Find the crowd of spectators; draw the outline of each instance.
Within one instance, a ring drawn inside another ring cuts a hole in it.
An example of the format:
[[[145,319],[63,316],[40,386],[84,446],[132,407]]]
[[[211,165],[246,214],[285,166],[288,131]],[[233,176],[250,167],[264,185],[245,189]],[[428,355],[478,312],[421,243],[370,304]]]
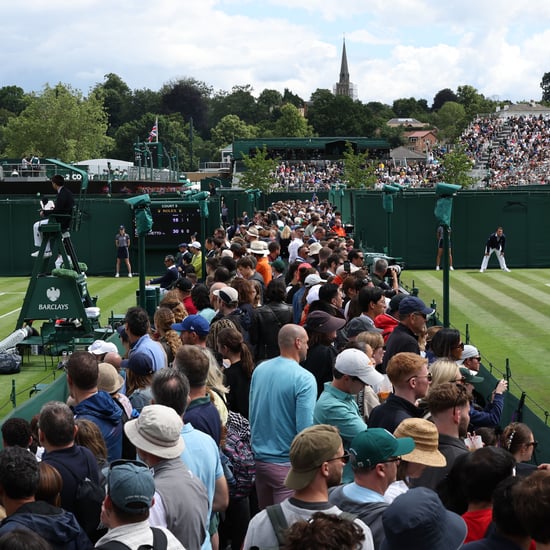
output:
[[[476,117],[460,137],[459,141],[472,161],[472,167],[487,169],[487,174],[479,186],[494,189],[502,189],[512,185],[547,184],[549,180],[550,158],[550,117],[546,115],[528,115],[504,117],[486,115]],[[310,160],[312,161],[285,161],[278,164],[273,174],[274,189],[311,191],[328,190],[333,185],[345,184],[344,163],[340,161]],[[434,187],[442,178],[442,166],[441,161],[447,150],[446,146],[438,145],[427,151],[425,160],[399,161],[388,160],[378,163],[374,171],[376,178],[375,189],[381,189],[383,185],[395,183],[412,188]]]
[[[382,258],[367,267],[364,253],[345,232],[340,215],[329,202],[311,199],[274,202],[265,212],[244,213],[233,226],[217,228],[212,236],[180,245],[181,271],[172,288],[163,289],[162,303],[152,319],[139,307],[129,308],[119,332],[122,354],[101,342],[72,354],[66,364],[69,404],[47,403],[38,416],[36,436],[25,421],[13,419],[2,426],[3,445],[24,447],[26,461],[13,451],[0,451],[0,501],[8,515],[0,525],[0,537],[18,525],[51,542],[55,547],[74,548],[75,542],[61,546],[50,527],[63,523],[70,528],[70,541],[80,540],[80,549],[119,540],[131,548],[164,535],[170,549],[335,548],[364,549],[461,548],[464,541],[521,540],[517,548],[528,550],[532,535],[545,545],[550,537],[538,523],[524,520],[527,505],[520,495],[538,493],[550,502],[550,485],[536,475],[548,475],[548,465],[531,465],[537,444],[530,427],[514,421],[498,436],[507,386],[502,380],[483,403],[474,389],[482,382],[478,349],[463,344],[459,331],[444,328],[427,337],[433,309],[399,287],[399,270]],[[38,486],[38,471],[32,452],[60,474],[65,484],[56,505],[44,506]],[[91,512],[80,515],[81,480],[100,488],[101,497],[89,505],[102,521],[90,524]],[[185,259],[187,247],[206,257],[204,274]],[[513,528],[496,513],[504,500],[517,519]],[[75,421],[90,421],[87,430],[76,428]],[[514,470],[523,479],[509,486]]]
[[[464,133],[461,138],[473,160],[477,162],[483,162],[488,173],[484,181],[486,187],[494,189],[502,189],[514,185],[546,185],[549,181],[548,171],[550,167],[550,118],[546,115],[523,115],[504,118],[494,117],[485,117],[476,119]]]

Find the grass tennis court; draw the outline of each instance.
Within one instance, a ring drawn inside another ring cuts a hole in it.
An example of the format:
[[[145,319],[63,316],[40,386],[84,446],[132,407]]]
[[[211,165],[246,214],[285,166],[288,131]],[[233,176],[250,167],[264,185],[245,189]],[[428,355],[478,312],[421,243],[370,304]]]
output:
[[[466,325],[469,325],[470,341],[480,349],[485,365],[490,361],[496,370],[503,372],[508,358],[512,374],[511,389],[518,396],[521,392],[519,386],[543,409],[538,409],[530,399],[526,403],[538,415],[544,417],[544,411],[550,408],[550,400],[546,386],[549,376],[546,372],[550,339],[550,269],[515,270],[510,273],[504,273],[497,269],[490,269],[482,274],[475,270],[456,270],[450,274],[451,298],[450,318],[452,326],[460,330],[465,338]],[[91,295],[98,295],[98,305],[101,309],[101,321],[104,326],[111,312],[122,313],[136,302],[135,292],[139,285],[138,278],[89,277],[88,286]],[[32,363],[25,362],[20,374],[0,377],[0,419],[12,409],[9,400],[12,379],[16,380],[19,404],[25,400],[34,383],[52,381],[52,369],[45,370],[42,356],[31,356]],[[28,278],[4,278],[0,279],[0,341],[8,336],[14,329],[28,283]],[[419,295],[428,305],[434,300],[442,316],[442,271],[403,271],[401,277],[403,282],[410,287],[414,284],[419,290]]]
[[[538,410],[529,399],[526,404],[540,417],[550,406],[550,400],[546,385],[550,377],[546,371],[550,338],[550,269],[513,270],[510,274],[497,269],[490,269],[484,273],[474,270],[456,270],[450,273],[450,324],[462,332],[463,338],[468,324],[471,343],[479,348],[486,366],[488,361],[499,371],[504,372],[507,358],[512,372],[511,389],[517,396],[521,393],[516,384],[528,393],[529,398],[534,399],[544,410]],[[434,299],[442,317],[442,271],[408,271],[404,270],[401,277],[405,284],[419,288],[419,295],[428,305]]]

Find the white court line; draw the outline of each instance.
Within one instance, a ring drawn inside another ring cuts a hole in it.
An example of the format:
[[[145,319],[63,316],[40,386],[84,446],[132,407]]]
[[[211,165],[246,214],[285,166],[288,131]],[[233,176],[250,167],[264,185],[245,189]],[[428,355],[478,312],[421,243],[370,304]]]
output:
[[[0,319],[6,317],[15,313],[19,312],[22,308],[21,307],[6,313],[2,315],[0,315]]]

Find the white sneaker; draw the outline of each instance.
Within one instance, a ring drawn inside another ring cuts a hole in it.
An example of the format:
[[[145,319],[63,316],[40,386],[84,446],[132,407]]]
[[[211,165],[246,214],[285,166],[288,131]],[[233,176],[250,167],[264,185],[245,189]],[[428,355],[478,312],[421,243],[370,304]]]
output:
[[[133,277],[132,273],[128,273],[128,277],[131,278]]]
[[[51,257],[52,253],[47,251],[45,251],[43,255],[44,258],[48,258]],[[35,251],[34,253],[31,253],[31,257],[36,258],[38,257],[39,253],[39,251]]]
[[[34,258],[38,257],[39,253],[39,251],[34,251],[36,252],[31,253],[31,257],[35,257]]]
[[[435,270],[436,268],[436,271],[438,271],[440,270],[440,266],[436,266]]]
[[[480,269],[479,272],[482,273],[486,270],[483,269]]]
[[[450,270],[453,271],[454,271],[454,267],[452,266],[450,266]]]
[[[115,276],[115,278],[119,278],[120,274],[119,276],[119,273],[116,273]]]
[[[511,270],[507,268],[504,268],[503,271],[507,272],[511,272]]]

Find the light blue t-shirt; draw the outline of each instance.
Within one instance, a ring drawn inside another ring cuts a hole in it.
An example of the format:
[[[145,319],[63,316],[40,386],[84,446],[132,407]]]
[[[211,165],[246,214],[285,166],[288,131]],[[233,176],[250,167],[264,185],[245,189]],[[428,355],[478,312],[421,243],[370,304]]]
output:
[[[314,376],[292,359],[279,356],[261,363],[253,372],[250,390],[250,419],[252,449],[257,460],[272,463],[283,464],[290,462],[289,453],[291,442],[299,432],[313,424],[313,412],[317,395],[317,385]]]
[[[185,443],[185,448],[181,455],[181,459],[187,467],[195,476],[201,480],[207,490],[209,507],[208,512],[208,516],[209,522],[212,511],[212,506],[215,490],[216,480],[224,475],[220,459],[219,449],[212,437],[205,433],[195,429],[189,422],[182,427],[181,435]],[[207,536],[201,548],[205,550],[211,549],[210,537]]]
[[[167,366],[167,356],[161,344],[151,339],[149,335],[145,334],[134,344],[130,352],[130,355],[134,353],[144,353],[150,356],[153,362],[153,370],[155,372]]]

